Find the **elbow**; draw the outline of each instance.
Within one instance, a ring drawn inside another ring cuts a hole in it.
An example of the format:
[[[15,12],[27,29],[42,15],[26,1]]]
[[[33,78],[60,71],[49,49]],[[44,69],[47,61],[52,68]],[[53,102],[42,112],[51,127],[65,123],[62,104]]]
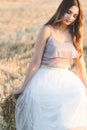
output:
[[[36,61],[35,64],[37,67],[40,67],[41,63],[41,61]]]
[[[30,63],[34,68],[39,68],[41,64],[41,60],[38,60],[32,59]]]
[[[41,63],[39,62],[40,63],[36,62],[34,64],[35,68],[39,68]]]

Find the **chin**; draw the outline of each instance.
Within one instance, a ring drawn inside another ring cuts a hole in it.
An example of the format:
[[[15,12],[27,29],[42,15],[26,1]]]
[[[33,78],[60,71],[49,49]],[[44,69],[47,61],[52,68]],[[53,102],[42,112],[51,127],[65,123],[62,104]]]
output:
[[[67,26],[73,24],[70,22],[63,21],[64,24],[67,25]]]

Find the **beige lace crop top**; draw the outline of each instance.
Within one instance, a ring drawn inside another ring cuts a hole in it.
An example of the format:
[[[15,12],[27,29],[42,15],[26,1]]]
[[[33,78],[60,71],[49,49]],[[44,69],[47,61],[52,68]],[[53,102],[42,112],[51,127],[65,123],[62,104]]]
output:
[[[50,66],[53,67],[57,67],[70,68],[73,63],[73,59],[79,56],[78,53],[78,52],[75,47],[74,48],[73,42],[61,42],[61,43],[53,37],[52,32],[52,28],[51,30],[51,34],[46,43],[45,49],[42,57],[42,61],[41,64],[44,65]]]

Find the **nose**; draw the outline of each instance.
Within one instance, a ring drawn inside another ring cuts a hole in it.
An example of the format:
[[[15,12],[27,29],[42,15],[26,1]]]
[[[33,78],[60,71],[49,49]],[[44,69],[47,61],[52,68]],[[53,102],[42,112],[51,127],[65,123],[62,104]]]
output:
[[[70,20],[74,19],[73,18],[73,14],[70,14],[69,17]]]

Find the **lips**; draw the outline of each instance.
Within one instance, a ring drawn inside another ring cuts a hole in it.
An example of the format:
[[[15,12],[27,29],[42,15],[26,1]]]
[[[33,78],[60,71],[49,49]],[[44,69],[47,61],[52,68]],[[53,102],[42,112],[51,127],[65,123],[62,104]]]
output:
[[[64,20],[69,23],[71,22],[71,21],[67,19]]]

